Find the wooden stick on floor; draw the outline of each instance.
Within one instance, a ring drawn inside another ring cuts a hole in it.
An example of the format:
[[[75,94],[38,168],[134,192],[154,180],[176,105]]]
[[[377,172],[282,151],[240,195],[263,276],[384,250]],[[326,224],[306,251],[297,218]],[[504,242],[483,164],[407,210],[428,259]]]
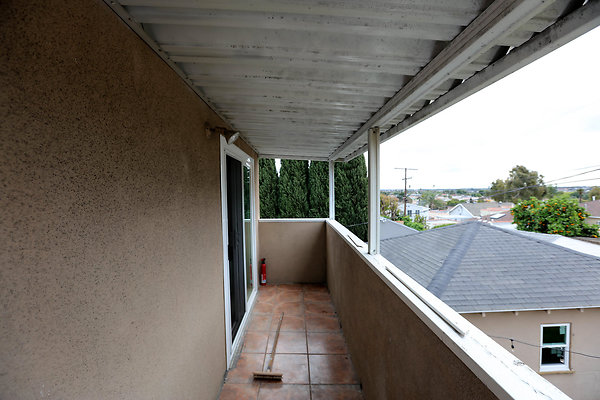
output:
[[[283,374],[278,372],[273,372],[272,368],[280,331],[284,314],[285,313],[281,313],[278,324],[277,330],[275,335],[274,342],[270,355],[270,359],[267,365],[267,368],[263,371],[259,371],[253,372],[254,379],[279,380],[281,380]]]

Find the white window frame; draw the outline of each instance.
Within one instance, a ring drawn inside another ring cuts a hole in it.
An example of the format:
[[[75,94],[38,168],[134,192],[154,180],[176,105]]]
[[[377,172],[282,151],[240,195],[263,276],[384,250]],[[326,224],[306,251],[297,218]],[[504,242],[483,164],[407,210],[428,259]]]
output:
[[[556,323],[552,324],[541,324],[540,329],[540,372],[570,371],[570,323]],[[565,345],[544,345],[543,340],[543,333],[545,327],[560,327],[562,326],[566,326],[566,341]],[[542,364],[542,350],[545,348],[557,348],[560,347],[565,347],[565,364]]]

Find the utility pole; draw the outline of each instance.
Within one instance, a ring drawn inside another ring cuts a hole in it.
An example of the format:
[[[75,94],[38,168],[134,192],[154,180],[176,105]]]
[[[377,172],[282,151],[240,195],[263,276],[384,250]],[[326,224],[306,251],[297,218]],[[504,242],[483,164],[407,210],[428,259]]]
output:
[[[404,209],[403,216],[406,216],[407,208],[407,181],[408,179],[412,179],[412,177],[407,177],[407,171],[409,170],[413,170],[415,171],[419,169],[409,168],[394,168],[397,169],[404,169],[405,174],[403,179],[405,188],[404,189]]]

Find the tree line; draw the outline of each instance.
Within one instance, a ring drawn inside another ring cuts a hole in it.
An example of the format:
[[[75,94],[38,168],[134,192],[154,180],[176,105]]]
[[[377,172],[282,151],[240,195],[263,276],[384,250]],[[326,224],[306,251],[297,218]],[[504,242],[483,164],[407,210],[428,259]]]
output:
[[[260,212],[261,218],[327,218],[329,214],[329,173],[328,163],[323,161],[281,160],[280,170],[278,175],[274,159],[260,158],[259,163],[259,182]],[[367,172],[364,155],[345,163],[335,163],[334,170],[335,194],[335,214],[336,219],[363,240],[367,241],[368,197],[368,183]]]

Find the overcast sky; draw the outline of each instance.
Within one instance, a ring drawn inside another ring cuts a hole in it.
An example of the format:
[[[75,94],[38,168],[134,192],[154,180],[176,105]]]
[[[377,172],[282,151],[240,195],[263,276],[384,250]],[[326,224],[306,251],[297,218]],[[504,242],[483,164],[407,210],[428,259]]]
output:
[[[600,167],[600,27],[592,31],[431,118],[381,145],[381,189],[403,187],[403,172],[395,167],[419,168],[409,173],[409,184],[413,189],[433,188],[487,187],[497,178],[506,178],[510,169],[518,164],[541,173],[546,181],[584,172],[593,166]],[[559,186],[600,185],[600,170],[592,173],[561,181],[566,182],[588,178],[597,178],[593,181],[562,184],[558,181]]]

